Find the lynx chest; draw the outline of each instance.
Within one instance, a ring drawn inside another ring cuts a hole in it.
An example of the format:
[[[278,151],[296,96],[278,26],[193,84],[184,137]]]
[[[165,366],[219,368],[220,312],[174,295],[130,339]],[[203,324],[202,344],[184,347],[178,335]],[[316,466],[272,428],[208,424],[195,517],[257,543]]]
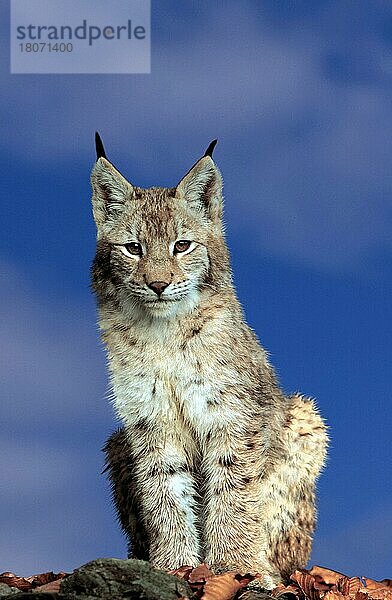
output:
[[[121,343],[112,343],[108,345],[110,366],[115,408],[124,423],[132,426],[142,419],[159,427],[166,425],[175,427],[180,422],[195,430],[198,435],[208,434],[218,421],[221,425],[239,417],[241,410],[235,391],[239,376],[234,365],[224,364],[218,350],[208,347],[208,340],[199,339],[187,344],[181,342],[177,337],[163,336],[150,337],[146,335],[131,342],[123,338]]]

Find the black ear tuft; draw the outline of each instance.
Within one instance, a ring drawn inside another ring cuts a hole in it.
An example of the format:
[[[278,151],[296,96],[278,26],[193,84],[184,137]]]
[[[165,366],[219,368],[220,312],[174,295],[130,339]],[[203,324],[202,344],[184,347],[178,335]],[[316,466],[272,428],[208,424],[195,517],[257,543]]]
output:
[[[96,148],[97,160],[101,157],[107,159],[107,158],[101,138],[98,132],[95,132],[95,144]]]
[[[205,152],[204,157],[208,156],[212,158],[212,155],[215,147],[217,143],[217,139],[216,139],[212,141],[211,142]]]

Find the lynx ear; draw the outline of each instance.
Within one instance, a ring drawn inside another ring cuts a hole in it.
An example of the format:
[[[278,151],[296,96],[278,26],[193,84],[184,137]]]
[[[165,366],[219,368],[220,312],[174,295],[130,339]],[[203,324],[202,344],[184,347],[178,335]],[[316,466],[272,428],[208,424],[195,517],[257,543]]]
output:
[[[222,216],[222,177],[211,156],[216,141],[214,140],[209,146],[204,156],[200,159],[195,164],[179,183],[176,188],[175,196],[186,200],[192,208],[200,212],[204,212],[212,221],[216,222],[220,220]]]
[[[96,138],[97,160],[91,173],[91,180],[93,191],[93,195],[92,199],[94,219],[98,228],[102,226],[108,220],[115,219],[121,214],[128,199],[133,196],[134,188],[107,159],[105,153],[102,142],[98,134]]]
[[[95,135],[95,144],[96,148],[97,160],[102,157],[106,159],[107,159],[102,140],[98,132],[96,130]]]

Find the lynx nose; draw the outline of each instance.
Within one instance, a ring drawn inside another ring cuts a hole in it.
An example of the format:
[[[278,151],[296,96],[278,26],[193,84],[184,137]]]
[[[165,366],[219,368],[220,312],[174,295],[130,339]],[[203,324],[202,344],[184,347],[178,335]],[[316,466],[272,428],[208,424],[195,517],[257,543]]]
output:
[[[155,281],[147,284],[159,297],[165,289],[169,284],[169,283],[161,281]]]

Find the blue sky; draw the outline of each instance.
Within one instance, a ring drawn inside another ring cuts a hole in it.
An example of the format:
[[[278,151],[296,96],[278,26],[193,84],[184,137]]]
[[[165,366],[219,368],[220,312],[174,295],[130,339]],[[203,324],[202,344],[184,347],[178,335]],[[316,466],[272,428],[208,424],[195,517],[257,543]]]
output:
[[[391,367],[392,213],[391,209],[392,115],[392,5],[382,0],[347,2],[263,1],[179,2],[152,2],[152,75],[9,75],[8,8],[1,3],[1,65],[0,94],[3,221],[0,249],[2,310],[1,339],[0,469],[3,484],[0,495],[0,568],[25,574],[48,570],[69,570],[97,556],[125,556],[125,543],[116,524],[105,479],[99,474],[102,464],[101,445],[116,425],[107,397],[105,360],[95,324],[95,306],[89,290],[89,266],[94,252],[95,232],[91,214],[89,175],[94,159],[93,134],[100,130],[110,159],[137,185],[174,185],[215,136],[220,140],[214,156],[224,176],[227,232],[237,289],[248,319],[271,356],[284,389],[313,395],[330,427],[331,445],[328,464],[319,482],[319,523],[311,562],[353,574],[380,578],[392,576]]]

